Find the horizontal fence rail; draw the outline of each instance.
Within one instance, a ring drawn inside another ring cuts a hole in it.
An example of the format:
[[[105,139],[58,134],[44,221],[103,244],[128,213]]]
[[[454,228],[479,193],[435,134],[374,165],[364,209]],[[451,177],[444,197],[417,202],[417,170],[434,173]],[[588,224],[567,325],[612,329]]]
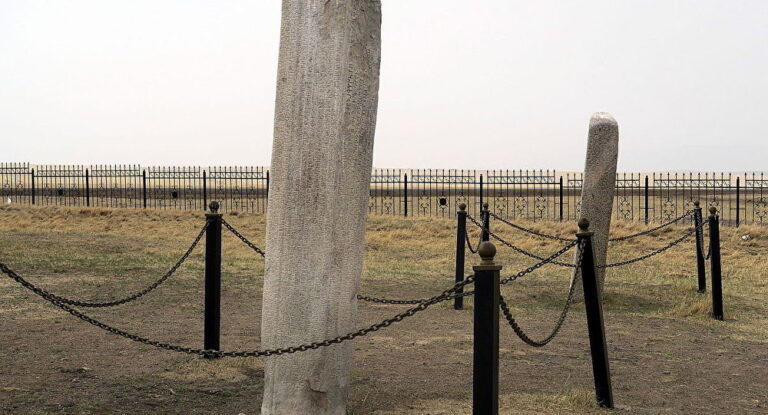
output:
[[[270,182],[268,167],[231,166],[203,167],[144,167],[137,165],[33,165],[29,163],[0,163],[0,196],[3,204],[12,204],[201,210],[212,200],[220,201],[222,212],[265,213]],[[580,197],[583,178],[581,173],[558,172],[553,170],[382,169],[373,169],[370,182],[369,213],[381,215],[454,217],[460,204],[465,204],[468,215],[479,216],[483,203],[488,203],[491,212],[504,219],[549,220],[577,220],[580,215]],[[705,207],[718,208],[723,226],[768,223],[768,177],[763,171],[738,174],[721,172],[671,173],[617,173],[613,215],[618,219],[648,223],[666,222],[692,209],[697,199]]]

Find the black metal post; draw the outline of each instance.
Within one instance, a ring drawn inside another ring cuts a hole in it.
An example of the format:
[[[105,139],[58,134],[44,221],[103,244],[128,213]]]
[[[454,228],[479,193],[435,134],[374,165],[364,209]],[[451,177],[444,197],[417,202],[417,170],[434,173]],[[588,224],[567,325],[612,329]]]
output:
[[[645,205],[644,207],[645,221],[646,226],[649,222],[649,179],[647,175],[645,176],[644,189],[644,197]]]
[[[85,173],[86,201],[86,206],[90,208],[90,188],[89,173],[89,169],[85,169]]]
[[[710,207],[709,227],[711,255],[710,253],[712,288],[712,315],[715,320],[724,320],[722,292],[721,269],[721,259],[719,227],[719,219],[716,207]]]
[[[740,177],[737,177],[736,180],[736,227],[739,227],[740,223]]]
[[[457,228],[456,251],[455,276],[455,282],[458,283],[464,280],[464,276],[466,241],[466,221],[467,215],[466,208],[466,204],[462,203],[459,206],[459,210],[457,213]],[[454,310],[463,310],[463,297],[459,296],[454,299]],[[460,295],[463,291],[463,288],[456,292]]]
[[[706,292],[706,282],[705,259],[703,252],[703,229],[702,225],[703,221],[702,209],[699,201],[694,201],[694,219],[696,242],[696,257],[697,265],[698,287],[698,292],[702,293]]]
[[[31,196],[32,205],[35,205],[36,201],[36,193],[35,174],[35,169],[31,169],[31,178],[32,198]]]
[[[501,266],[495,265],[494,260],[497,248],[490,242],[486,241],[481,243],[478,252],[482,259],[479,265],[473,267],[475,275],[474,330],[473,355],[473,415],[498,415],[498,370],[499,348],[499,283]]]
[[[581,277],[583,285],[584,298],[591,352],[592,363],[596,397],[598,405],[605,408],[613,408],[613,399],[609,365],[601,304],[600,292],[596,275],[596,266],[592,242],[593,232],[588,232],[589,222],[586,218],[582,218],[578,223],[580,230],[576,235],[583,247],[583,258],[581,262]]]
[[[208,206],[207,197],[207,178],[206,171],[204,170],[202,171],[203,199],[203,206],[204,210],[206,210]]]
[[[146,209],[147,207],[147,183],[146,170],[142,170],[142,188],[143,208]]]
[[[403,190],[404,210],[404,216],[408,218],[408,175],[404,173],[404,185]]]
[[[564,197],[562,196],[564,195],[563,188],[563,176],[561,175],[559,179],[559,219],[562,223],[563,219],[563,213],[564,209],[563,204]]]
[[[268,203],[269,196],[270,182],[270,172],[268,169],[266,172],[266,188],[267,196],[266,194],[267,200],[267,205]],[[265,212],[266,214],[266,209]]]
[[[484,197],[483,174],[480,174],[479,183],[479,206],[483,206],[484,201]]]
[[[490,235],[490,220],[489,207],[488,203],[483,203],[482,206],[481,216],[483,227],[481,238],[482,241],[489,241]]]
[[[210,213],[206,214],[207,227],[206,232],[205,270],[204,319],[204,350],[219,350],[220,346],[220,303],[221,281],[221,238],[222,214],[218,213],[219,203],[214,201],[209,205]]]

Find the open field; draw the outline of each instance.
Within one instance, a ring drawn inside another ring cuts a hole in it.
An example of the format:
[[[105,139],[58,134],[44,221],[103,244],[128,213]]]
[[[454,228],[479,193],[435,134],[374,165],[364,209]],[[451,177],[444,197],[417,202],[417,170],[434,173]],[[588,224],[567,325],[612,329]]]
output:
[[[722,228],[725,322],[709,319],[710,296],[696,293],[693,239],[663,254],[633,265],[607,271],[604,308],[615,400],[621,413],[644,414],[768,414],[768,227]],[[5,277],[0,282],[0,412],[4,414],[257,414],[263,385],[262,365],[259,359],[225,359],[209,361],[141,345],[97,329],[62,312]],[[0,206],[0,260],[34,283],[63,296],[98,300],[115,299],[143,288],[167,270],[185,250],[203,224],[203,212],[52,207],[36,208]],[[443,302],[409,319],[357,340],[349,414],[465,414],[471,412],[472,298],[460,312]],[[500,386],[503,414],[605,413],[593,404],[591,368],[583,307],[575,306],[561,334],[547,348],[533,349],[520,342],[502,320]],[[390,298],[424,298],[453,285],[455,222],[449,218],[369,217],[364,271],[359,293]],[[202,245],[172,279],[142,299],[117,308],[84,311],[109,324],[153,339],[193,347],[202,345]],[[262,259],[226,232],[223,247],[222,349],[259,349]],[[568,289],[569,270],[548,266],[501,289],[524,328],[536,338],[547,332],[558,316]],[[671,242],[687,228],[678,225],[649,236],[610,245],[609,262],[635,257]],[[266,219],[260,215],[229,213],[225,218],[261,247]],[[359,303],[358,326],[366,326],[403,311],[406,307]],[[499,231],[504,237],[542,255],[557,250],[559,244],[511,231]],[[511,275],[534,262],[500,246],[496,260],[504,266],[502,276]],[[569,237],[575,230],[575,223],[519,222],[538,230]],[[641,231],[641,224],[615,221],[615,236]],[[467,274],[478,259],[468,253]]]

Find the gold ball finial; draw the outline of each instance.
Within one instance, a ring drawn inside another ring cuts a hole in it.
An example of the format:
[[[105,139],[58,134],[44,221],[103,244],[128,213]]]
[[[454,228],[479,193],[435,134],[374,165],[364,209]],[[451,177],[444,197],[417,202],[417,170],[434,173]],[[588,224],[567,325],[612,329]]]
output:
[[[461,212],[464,212],[466,209],[466,204],[464,203],[460,203],[458,206],[458,207]]]
[[[220,207],[220,206],[219,202],[215,201],[211,201],[209,205],[209,209],[211,213],[217,213]]]
[[[717,213],[717,208],[713,206],[712,205],[709,209],[709,211],[712,215],[716,215]]]
[[[480,256],[482,260],[480,265],[493,265],[494,261],[493,261],[496,254],[497,250],[494,244],[489,241],[483,241],[479,246],[477,251]]]
[[[589,226],[590,224],[589,220],[585,218],[581,218],[578,222],[578,226],[580,230],[580,231],[584,232],[588,231]]]

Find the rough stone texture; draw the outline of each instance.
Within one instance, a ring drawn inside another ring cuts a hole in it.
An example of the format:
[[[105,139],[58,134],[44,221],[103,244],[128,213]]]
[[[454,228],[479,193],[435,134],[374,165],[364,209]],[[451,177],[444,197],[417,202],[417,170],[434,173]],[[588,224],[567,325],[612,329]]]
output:
[[[589,230],[594,232],[593,241],[596,263],[603,266],[606,262],[608,238],[610,226],[614,196],[618,153],[618,125],[615,119],[608,113],[594,113],[590,120],[586,158],[584,170],[581,203],[581,217],[588,219],[590,223]],[[605,269],[597,269],[597,277],[601,290],[605,276]],[[582,297],[580,283],[576,288],[579,295],[577,298]]]
[[[262,323],[262,347],[269,348],[292,346],[333,337],[355,330],[356,301],[355,296],[362,267],[365,228],[379,82],[381,7],[379,0],[284,0],[283,4],[270,195],[267,217],[266,244],[267,248]],[[346,342],[331,347],[279,357],[267,358],[265,362],[265,387],[262,408],[262,414],[345,414],[354,344]]]

